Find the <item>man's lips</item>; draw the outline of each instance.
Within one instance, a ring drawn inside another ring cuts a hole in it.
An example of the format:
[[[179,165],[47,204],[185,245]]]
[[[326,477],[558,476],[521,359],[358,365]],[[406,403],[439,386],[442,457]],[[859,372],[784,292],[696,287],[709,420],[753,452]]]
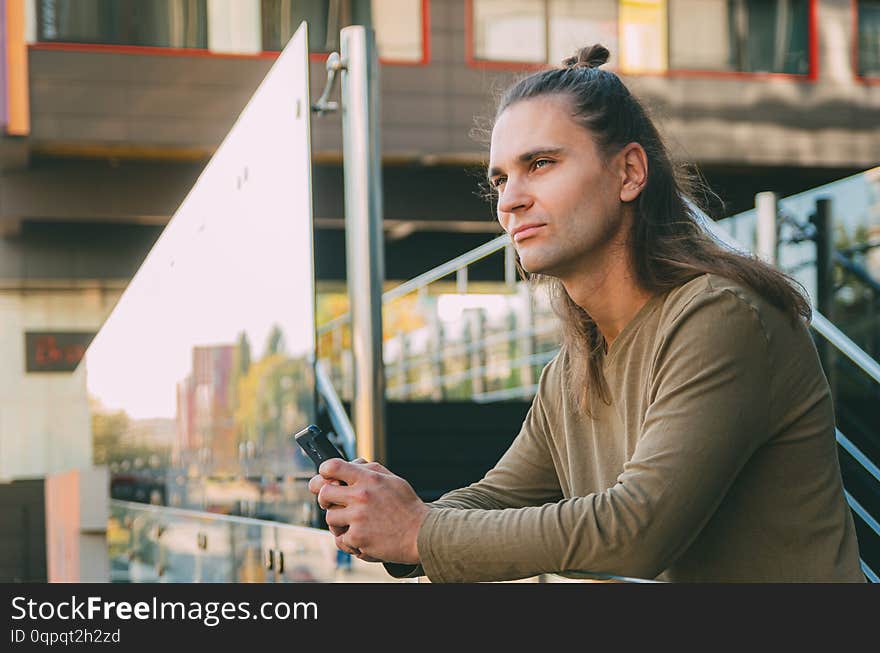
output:
[[[544,223],[534,223],[520,226],[515,229],[512,235],[515,242],[519,242],[536,234],[539,229],[544,226]]]

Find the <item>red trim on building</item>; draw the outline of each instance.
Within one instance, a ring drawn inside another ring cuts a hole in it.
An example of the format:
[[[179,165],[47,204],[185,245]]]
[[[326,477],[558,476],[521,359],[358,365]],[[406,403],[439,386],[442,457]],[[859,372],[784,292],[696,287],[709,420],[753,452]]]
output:
[[[806,82],[815,82],[818,78],[818,37],[817,0],[810,0],[808,31],[808,42],[810,71],[806,74],[775,73],[728,71],[712,71],[669,69],[662,72],[621,73],[617,68],[605,68],[618,74],[636,77],[692,77],[743,80],[788,80]],[[474,58],[473,0],[465,0],[465,53],[466,63],[469,67],[485,69],[504,70],[518,72],[547,69],[553,67],[546,63],[537,63],[479,60]]]
[[[808,27],[809,33],[809,63],[810,69],[807,77],[812,81],[818,80],[819,74],[819,49],[818,26],[818,8],[817,4],[818,0],[810,0],[809,15],[809,23]]]
[[[28,49],[37,50],[80,52],[94,52],[139,55],[152,55],[178,57],[225,58],[242,59],[275,59],[280,55],[280,51],[265,51],[254,54],[216,52],[203,48],[176,48],[153,46],[143,46],[57,42],[39,42],[28,45]],[[380,64],[399,66],[421,66],[428,65],[430,61],[430,0],[422,0],[422,25],[423,41],[422,45],[423,55],[419,61],[406,61],[379,59]],[[315,62],[326,62],[330,53],[309,53],[309,60]]]

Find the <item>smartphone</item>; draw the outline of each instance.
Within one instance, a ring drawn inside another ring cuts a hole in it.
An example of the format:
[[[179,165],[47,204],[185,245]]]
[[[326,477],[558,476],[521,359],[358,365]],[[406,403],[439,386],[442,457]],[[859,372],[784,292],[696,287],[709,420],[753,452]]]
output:
[[[317,469],[325,460],[333,458],[340,458],[347,461],[347,457],[332,444],[323,431],[314,425],[310,425],[294,436],[295,440],[315,464]]]

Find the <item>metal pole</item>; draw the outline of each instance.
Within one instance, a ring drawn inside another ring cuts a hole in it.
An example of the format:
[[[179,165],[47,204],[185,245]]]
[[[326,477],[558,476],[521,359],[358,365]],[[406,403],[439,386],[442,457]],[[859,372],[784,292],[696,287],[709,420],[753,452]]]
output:
[[[816,265],[816,307],[821,314],[831,322],[834,323],[834,262],[834,246],[831,207],[831,200],[827,198],[821,198],[816,200],[816,210],[810,219],[815,227]],[[820,339],[816,346],[826,374],[833,397],[837,399],[836,387],[835,354],[834,350],[825,339]]]
[[[772,265],[777,265],[777,198],[774,192],[760,192],[755,197],[755,202],[757,217],[756,252],[759,257]]]
[[[382,285],[384,278],[380,146],[378,115],[378,59],[374,31],[362,26],[351,26],[341,30],[341,53],[344,66],[341,79],[346,228],[347,279],[352,321],[352,344],[355,372],[355,388],[353,400],[357,455],[368,460],[387,461],[385,425],[385,385],[382,349]]]
[[[816,210],[811,219],[815,227],[817,289],[816,296],[816,307],[827,318],[833,322],[833,294],[834,290],[833,267],[833,256],[834,252],[833,229],[831,221],[830,198],[821,198],[816,201]]]

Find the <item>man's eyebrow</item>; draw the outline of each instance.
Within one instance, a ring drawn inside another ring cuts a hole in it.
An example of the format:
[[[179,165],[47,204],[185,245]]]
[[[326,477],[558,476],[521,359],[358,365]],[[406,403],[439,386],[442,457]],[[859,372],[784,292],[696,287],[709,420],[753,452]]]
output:
[[[565,151],[565,147],[542,147],[527,152],[520,155],[517,160],[522,163],[526,163],[539,156],[546,155],[557,155]],[[487,178],[491,178],[503,172],[498,167],[491,167],[487,174]]]

